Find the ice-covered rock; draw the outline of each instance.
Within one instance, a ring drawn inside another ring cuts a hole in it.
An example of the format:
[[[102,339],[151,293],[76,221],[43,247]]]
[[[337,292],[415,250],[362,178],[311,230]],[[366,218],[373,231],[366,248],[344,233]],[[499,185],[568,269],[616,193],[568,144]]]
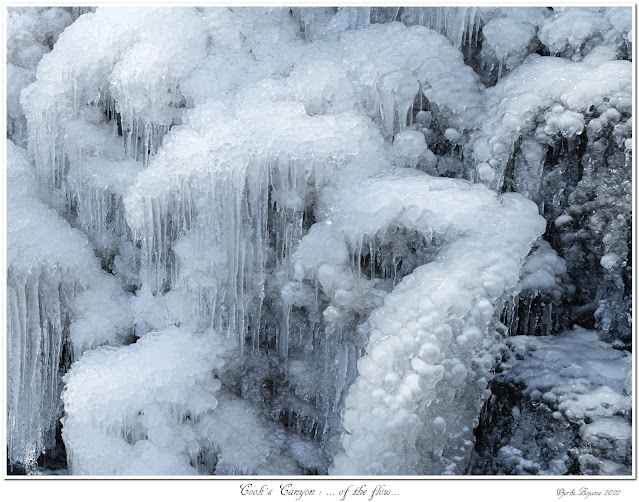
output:
[[[512,356],[502,363],[494,388],[495,396],[488,404],[481,426],[483,436],[479,444],[479,456],[474,459],[472,472],[478,473],[557,475],[576,474],[624,475],[629,473],[628,457],[631,453],[631,389],[628,385],[633,359],[629,352],[618,350],[599,339],[597,332],[576,328],[558,335],[542,337],[520,336],[510,338],[508,342],[513,352]],[[496,413],[503,406],[502,413]]]
[[[81,16],[59,39],[54,49],[38,66],[36,82],[23,91],[22,100],[29,126],[30,150],[34,155],[39,178],[51,186],[59,186],[64,182],[67,142],[76,138],[66,127],[67,121],[84,120],[84,108],[91,108],[106,112],[107,116],[117,118],[124,148],[129,156],[147,161],[161,143],[162,137],[174,122],[179,122],[184,99],[179,85],[206,56],[207,27],[200,14],[194,9],[125,9],[105,7]]]
[[[215,396],[221,385],[214,375],[224,363],[219,356],[226,350],[223,341],[217,341],[213,332],[208,336],[193,334],[177,328],[170,328],[162,332],[146,334],[134,344],[120,348],[106,347],[87,352],[71,368],[65,377],[63,431],[70,472],[77,475],[160,474],[198,474],[188,463],[198,455],[195,427],[200,418],[217,406]],[[96,444],[101,446],[99,457],[94,456]]]
[[[546,20],[539,30],[539,39],[548,49],[552,55],[559,55],[577,60],[581,59],[594,49],[600,46],[609,46],[618,53],[630,53],[631,34],[630,7],[614,7],[612,8],[557,8],[554,15]]]
[[[526,258],[521,270],[519,283],[514,289],[512,296],[504,300],[501,320],[510,335],[548,335],[562,329],[566,325],[565,312],[563,305],[573,298],[574,288],[566,274],[567,270],[565,262],[550,245],[547,241],[540,239],[534,244],[530,254]]]
[[[625,149],[626,138],[630,137],[631,65],[628,61],[607,61],[597,64],[569,62],[563,58],[529,57],[529,59],[487,92],[487,119],[473,141],[477,178],[498,190],[515,190],[537,202],[543,215],[556,224],[549,228],[548,240],[567,262],[569,275],[577,286],[572,319],[581,323],[594,314],[605,336],[619,339],[622,344],[628,344],[630,329],[628,318],[619,314],[629,303],[628,262],[629,238],[628,227],[622,223],[629,220],[631,209],[630,200],[631,152]],[[608,268],[600,266],[601,258],[611,252],[622,258]],[[615,150],[614,154],[601,156],[608,145]]]
[[[590,120],[611,107],[622,113],[630,113],[628,107],[631,90],[631,64],[626,61],[610,61],[597,65],[570,62],[562,58],[532,57],[487,92],[487,116],[480,133],[473,142],[474,155],[477,162],[488,163],[498,170],[497,177],[489,185],[501,188],[504,182],[506,164],[516,154],[515,145],[521,138],[535,140],[542,148],[553,143],[553,138],[560,134],[567,139],[573,139],[582,133],[586,123],[585,113]],[[543,149],[536,157],[544,156]]]

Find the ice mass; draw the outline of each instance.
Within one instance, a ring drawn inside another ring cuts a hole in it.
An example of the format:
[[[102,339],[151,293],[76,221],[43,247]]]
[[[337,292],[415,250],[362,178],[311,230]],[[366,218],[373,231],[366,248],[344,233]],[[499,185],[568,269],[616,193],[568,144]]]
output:
[[[9,474],[132,475],[630,475],[632,471],[632,7],[304,7],[300,8],[144,7],[12,7],[7,12],[7,465]]]

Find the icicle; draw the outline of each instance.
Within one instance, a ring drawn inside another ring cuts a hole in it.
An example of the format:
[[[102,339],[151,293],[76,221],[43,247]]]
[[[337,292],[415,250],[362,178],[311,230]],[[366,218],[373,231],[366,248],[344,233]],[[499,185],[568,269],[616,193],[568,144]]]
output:
[[[8,358],[8,458],[11,463],[20,463],[30,472],[35,466],[35,462],[40,454],[55,445],[55,432],[59,410],[60,357],[63,343],[63,314],[60,302],[59,284],[56,278],[48,276],[37,269],[30,276],[22,279],[9,272],[8,297],[8,327],[9,331]]]
[[[413,105],[415,98],[420,90],[420,84],[411,71],[401,70],[384,76],[378,84],[378,91],[380,95],[380,105],[379,112],[381,119],[384,134],[387,138],[391,138],[395,133],[403,131],[408,126],[408,113]]]

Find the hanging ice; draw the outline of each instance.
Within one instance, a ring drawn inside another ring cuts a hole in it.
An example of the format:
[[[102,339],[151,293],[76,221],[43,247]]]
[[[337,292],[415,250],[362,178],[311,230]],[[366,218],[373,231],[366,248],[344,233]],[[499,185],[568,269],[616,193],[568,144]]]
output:
[[[20,91],[34,80],[36,67],[43,55],[48,53],[60,34],[74,19],[71,13],[72,8],[34,8],[12,7],[7,9],[7,137],[20,146],[25,146],[27,141],[26,119],[19,103]]]
[[[57,423],[61,413],[61,378],[69,365],[87,349],[105,343],[116,343],[124,338],[131,326],[131,313],[125,302],[124,294],[113,279],[102,272],[85,237],[73,229],[52,210],[43,205],[34,195],[37,190],[33,182],[33,166],[26,160],[24,151],[8,140],[8,257],[9,261],[7,299],[8,367],[7,375],[8,403],[8,461],[21,464],[28,470],[32,469],[39,454],[54,446]],[[43,237],[48,245],[39,245]]]

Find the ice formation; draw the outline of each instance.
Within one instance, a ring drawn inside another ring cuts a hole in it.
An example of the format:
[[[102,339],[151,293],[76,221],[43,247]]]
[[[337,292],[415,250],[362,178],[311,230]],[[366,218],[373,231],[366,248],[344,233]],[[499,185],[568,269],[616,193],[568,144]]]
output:
[[[492,397],[487,406],[491,410],[499,406],[510,409],[506,410],[514,419],[499,432],[499,418],[487,427],[488,438],[481,440],[480,454],[474,461],[475,473],[494,472],[500,474],[538,474],[561,475],[578,473],[616,475],[629,474],[631,450],[632,380],[631,374],[632,358],[629,352],[616,350],[609,344],[600,340],[596,332],[578,328],[555,336],[545,337],[517,336],[508,340],[513,352],[510,359],[502,364],[502,372],[497,378],[499,385],[509,388],[508,398],[498,405]],[[534,437],[534,441],[527,441],[526,437]]]
[[[8,464],[20,472],[42,472],[42,465],[62,452],[70,475],[511,474],[625,474],[631,471],[629,374],[631,342],[632,21],[630,8],[461,7],[165,8],[10,8],[7,72],[8,190]],[[553,444],[526,439],[531,430],[547,430],[559,434]]]
[[[60,34],[80,13],[79,8],[28,8],[12,7],[7,9],[7,136],[18,145],[23,146],[27,141],[26,119],[19,103],[20,91],[29,84],[35,80],[36,66],[44,55],[50,51]]]
[[[66,386],[63,395],[66,417],[63,421],[63,436],[69,452],[69,470],[78,474],[196,474],[182,454],[185,450],[195,457],[200,450],[193,438],[194,430],[182,421],[186,414],[194,424],[217,405],[216,395],[221,383],[210,375],[224,364],[220,357],[223,347],[214,345],[205,335],[194,335],[177,328],[169,328],[163,332],[146,334],[134,344],[121,348],[107,347],[92,351],[78,361],[65,376]],[[90,437],[104,443],[99,460],[94,457],[95,443],[83,440]]]
[[[125,338],[133,323],[132,312],[126,301],[125,294],[115,280],[102,271],[85,236],[62,219],[35,196],[34,169],[22,149],[7,141],[8,163],[8,283],[7,287],[8,351],[7,387],[8,391],[8,460],[33,468],[39,455],[53,446],[60,410],[61,377],[71,363],[87,350],[106,343],[118,344]]]
[[[313,226],[302,243],[299,272],[314,276],[331,300],[330,317],[343,318],[367,300],[375,298],[362,283],[361,254],[369,254],[373,281],[377,260],[385,255],[383,248],[393,240],[400,240],[402,231],[419,234],[427,246],[443,247],[442,251],[433,251],[432,261],[413,270],[383,300],[383,304],[371,312],[358,312],[369,321],[367,353],[357,363],[359,376],[345,397],[343,417],[345,454],[337,455],[331,474],[464,473],[472,442],[472,424],[481,406],[491,370],[500,355],[501,335],[492,323],[495,303],[518,282],[520,265],[535,240],[545,229],[545,221],[540,217],[535,204],[517,195],[505,194],[498,200],[493,192],[462,181],[430,177],[405,170],[400,174],[371,179],[361,185],[336,193],[327,220]],[[356,271],[349,268],[353,262],[358,264]],[[403,261],[401,253],[392,260]],[[460,407],[469,415],[460,415]]]
[[[598,327],[607,332],[616,332],[616,339],[630,342],[631,321],[619,311],[630,304],[630,290],[626,267],[630,261],[628,233],[631,216],[631,150],[632,124],[631,109],[632,65],[629,61],[569,62],[562,59],[532,55],[509,75],[487,91],[487,119],[473,140],[473,156],[476,160],[476,178],[499,190],[515,190],[537,202],[542,213],[553,225],[549,230],[549,240],[567,261],[568,273],[576,283],[579,309],[590,314],[596,311]],[[621,258],[607,262],[609,268],[601,266],[601,258],[610,254]],[[582,273],[585,266],[589,274]]]

